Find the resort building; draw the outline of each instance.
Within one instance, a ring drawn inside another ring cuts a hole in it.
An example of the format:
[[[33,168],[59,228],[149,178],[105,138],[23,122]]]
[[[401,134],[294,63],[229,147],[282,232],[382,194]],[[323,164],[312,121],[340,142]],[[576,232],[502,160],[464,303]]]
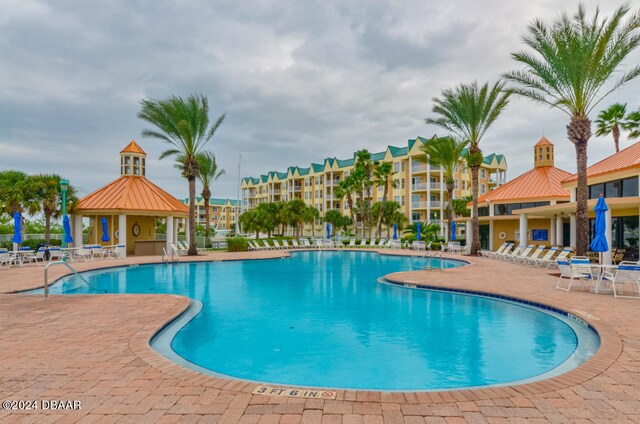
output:
[[[349,159],[326,158],[322,163],[313,163],[308,167],[291,166],[284,172],[272,171],[258,177],[246,177],[242,179],[241,194],[242,211],[251,210],[261,203],[303,199],[307,205],[315,207],[322,217],[327,210],[334,209],[341,211],[343,215],[349,215],[348,205],[345,199],[338,198],[334,192],[336,186],[354,170],[355,154]],[[407,146],[402,147],[388,146],[385,151],[370,154],[372,161],[390,162],[393,166],[393,184],[389,188],[389,199],[399,203],[410,222],[424,222],[439,223],[446,218],[447,195],[443,180],[443,170],[428,163],[425,153],[420,148],[428,142],[426,138],[418,137],[408,141]],[[506,182],[507,163],[504,156],[493,153],[485,157],[479,173],[479,194],[485,194]],[[463,198],[471,195],[471,173],[462,156],[456,171],[454,198]],[[375,202],[381,200],[384,188],[373,186],[370,201]],[[319,219],[315,224],[317,232],[323,230]],[[305,229],[305,235],[312,230],[308,225]]]
[[[188,207],[146,178],[146,154],[135,141],[131,141],[120,153],[120,177],[101,188],[79,200],[73,222],[72,232],[74,240],[82,241],[83,221],[85,217],[89,218],[88,240],[89,244],[114,245],[126,245],[126,254],[147,255],[163,254],[162,249],[177,239],[177,222],[188,216]],[[166,221],[167,229],[166,240],[156,240],[156,220]],[[103,218],[106,218],[106,228],[103,223]]]
[[[211,221],[210,225],[217,230],[233,230],[240,214],[240,201],[236,199],[211,198],[209,202],[210,214]],[[206,221],[206,210],[203,197],[196,197],[196,225],[205,225]],[[188,197],[182,201],[188,206],[189,202]]]
[[[561,182],[572,174],[554,166],[554,145],[543,136],[534,147],[534,168],[493,190],[488,193],[480,195],[478,199],[478,218],[480,226],[480,243],[482,248],[493,250],[505,241],[511,241],[516,243],[520,242],[520,216],[513,212],[523,208],[531,208],[570,202],[570,192],[562,186]],[[559,223],[554,217],[546,218],[532,218],[528,223],[526,239],[537,244],[553,245],[557,243],[561,244],[565,234],[569,229],[563,222]]]
[[[640,214],[639,182],[640,178],[640,141],[588,167],[587,176],[589,195],[588,207],[590,220],[589,231],[589,240],[593,240],[593,233],[595,214],[593,210],[600,195],[605,198],[608,209],[606,216],[607,229],[606,234],[610,248],[625,249],[624,260],[638,260],[639,256],[638,249]],[[560,202],[541,207],[525,207],[516,212],[520,217],[520,228],[533,228],[527,223],[537,219],[555,220],[559,229],[561,223],[568,231],[561,232],[555,243],[575,247],[575,224],[577,173],[561,181],[561,187],[569,193],[569,202]],[[611,263],[611,249],[603,255],[606,263]]]
[[[510,241],[520,245],[537,244],[576,247],[576,196],[577,174],[571,174],[554,166],[554,145],[543,137],[534,147],[534,168],[479,198],[480,241],[482,248],[494,250],[504,241]],[[627,148],[588,167],[587,172],[589,191],[589,240],[593,240],[593,233],[595,214],[593,210],[598,198],[604,196],[609,210],[606,215],[608,229],[607,234],[609,246],[614,249],[625,249],[625,259],[638,261],[638,252],[640,204],[639,190],[640,174],[640,141]],[[604,255],[603,261],[611,263],[611,250]]]

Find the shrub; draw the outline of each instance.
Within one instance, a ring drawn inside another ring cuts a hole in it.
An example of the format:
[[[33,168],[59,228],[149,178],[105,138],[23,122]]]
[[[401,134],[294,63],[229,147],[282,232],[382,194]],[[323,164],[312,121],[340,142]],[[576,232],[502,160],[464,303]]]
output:
[[[240,237],[228,237],[227,240],[227,251],[232,252],[243,252],[248,251],[248,243],[246,238]]]

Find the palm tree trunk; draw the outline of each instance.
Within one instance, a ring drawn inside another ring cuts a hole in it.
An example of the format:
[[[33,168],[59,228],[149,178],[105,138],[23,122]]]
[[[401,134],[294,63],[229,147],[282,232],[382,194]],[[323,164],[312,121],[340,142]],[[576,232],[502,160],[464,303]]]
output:
[[[354,211],[353,208],[353,198],[350,192],[347,195],[347,199],[350,215],[351,220],[354,227],[354,235],[358,236],[357,235],[355,229],[355,224],[356,224]]]
[[[618,125],[619,124],[614,124],[612,131],[615,145],[616,153],[619,152],[619,147],[620,129]]]
[[[384,188],[383,194],[382,207],[381,207],[377,218],[376,233],[376,237],[379,238],[381,237],[382,223],[382,221],[386,207],[387,198],[388,194],[388,184],[386,184]]]
[[[453,212],[452,201],[453,197],[454,183],[447,183],[447,188],[448,200],[449,200],[447,208],[447,213],[449,222],[448,227],[448,240],[451,241],[453,233]]]
[[[46,210],[44,211],[45,219],[45,241],[48,245],[49,244],[51,231],[50,232],[51,222],[51,212],[50,212]]]
[[[588,207],[587,203],[588,199],[587,172],[587,143],[591,135],[591,122],[587,117],[579,116],[573,116],[567,128],[568,138],[575,144],[576,154],[578,180],[576,190],[576,255],[581,256],[585,256],[588,249],[588,236],[589,232],[588,217]]]
[[[210,199],[209,197],[204,197],[203,195],[203,198],[205,206],[205,220],[206,218],[205,227],[205,247],[207,248],[211,248],[210,233],[210,207],[209,203]]]
[[[475,256],[480,248],[479,232],[478,209],[478,198],[479,186],[478,179],[479,167],[475,166],[471,167],[472,185],[472,233],[471,254]]]
[[[195,194],[196,190],[195,181],[195,177],[188,177],[189,197],[189,226],[188,230],[189,238],[189,242],[188,255],[197,255],[197,248],[195,236]]]

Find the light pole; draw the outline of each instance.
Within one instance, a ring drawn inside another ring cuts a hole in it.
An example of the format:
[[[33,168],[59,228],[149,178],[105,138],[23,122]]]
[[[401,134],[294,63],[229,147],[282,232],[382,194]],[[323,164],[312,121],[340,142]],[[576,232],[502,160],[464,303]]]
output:
[[[64,223],[64,218],[66,214],[66,197],[69,185],[68,181],[65,179],[60,180],[60,187],[62,195],[62,209],[63,221]],[[67,246],[66,240],[67,236],[65,228],[63,223],[62,246],[64,250]]]

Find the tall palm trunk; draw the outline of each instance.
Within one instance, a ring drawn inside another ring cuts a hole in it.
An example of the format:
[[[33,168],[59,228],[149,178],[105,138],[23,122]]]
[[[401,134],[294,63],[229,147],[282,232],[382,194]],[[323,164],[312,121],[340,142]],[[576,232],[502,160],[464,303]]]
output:
[[[189,219],[188,217],[189,225],[188,231],[189,237],[189,242],[188,255],[197,255],[197,248],[195,236],[195,202],[196,190],[195,177],[191,176],[188,177],[189,195]]]
[[[205,247],[207,248],[211,248],[210,234],[210,230],[211,210],[209,202],[210,202],[210,196],[203,196],[203,198],[205,206],[205,220],[206,218],[205,227]]]
[[[387,200],[388,194],[388,184],[386,184],[384,188],[383,195],[382,205],[379,212],[377,219],[376,232],[376,236],[377,238],[381,238],[382,225],[382,221],[386,207]]]
[[[355,233],[355,224],[356,226],[355,216],[353,208],[353,198],[351,192],[347,192],[347,201],[349,209],[350,215],[351,220],[354,227],[354,235]]]
[[[453,198],[454,182],[453,180],[447,180],[446,186],[447,190],[448,200],[447,213],[449,222],[448,225],[448,239],[451,241],[453,233],[453,209],[452,202]]]
[[[45,241],[48,245],[50,241],[51,229],[51,212],[47,210],[44,211],[45,223]]]
[[[365,222],[364,224],[365,219],[364,198],[364,186],[359,194],[360,205],[360,209],[358,215],[358,219],[362,225],[362,237],[360,238],[364,239],[365,237]]]
[[[581,256],[585,256],[588,248],[588,235],[589,231],[588,218],[588,207],[587,203],[588,199],[587,172],[587,145],[588,141],[591,136],[591,122],[586,116],[573,116],[570,123],[567,127],[568,138],[575,144],[577,165],[577,171],[578,179],[576,191],[576,255]]]
[[[612,131],[615,145],[616,153],[619,152],[619,148],[620,130],[619,126],[617,123],[613,125],[613,127]]]
[[[471,254],[475,256],[480,248],[479,232],[478,209],[478,197],[479,187],[478,180],[479,166],[471,166],[472,186],[472,233]]]

